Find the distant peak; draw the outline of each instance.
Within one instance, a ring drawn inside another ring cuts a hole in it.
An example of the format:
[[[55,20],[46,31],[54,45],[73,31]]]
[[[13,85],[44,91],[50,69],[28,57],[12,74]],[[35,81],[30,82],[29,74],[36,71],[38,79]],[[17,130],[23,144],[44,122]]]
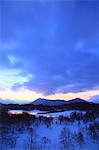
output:
[[[47,100],[44,98],[38,98],[35,100]]]
[[[30,104],[39,105],[54,105],[52,106],[57,105],[62,105],[74,103],[88,103],[88,102],[82,99],[78,98],[77,98],[70,100],[67,101],[63,100],[51,100],[43,98],[39,98],[37,99]]]
[[[77,98],[70,100],[67,102],[72,102],[72,103],[76,102],[79,103],[83,102],[84,103],[89,103],[87,101],[80,98]]]

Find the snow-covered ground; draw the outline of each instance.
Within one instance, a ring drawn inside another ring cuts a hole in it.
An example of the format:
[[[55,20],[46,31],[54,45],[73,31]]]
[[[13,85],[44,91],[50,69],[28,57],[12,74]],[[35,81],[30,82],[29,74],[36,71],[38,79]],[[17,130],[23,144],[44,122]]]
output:
[[[44,114],[40,114],[40,115],[47,116],[58,117],[62,115],[64,116],[68,116],[66,117],[70,116],[71,113],[76,111],[72,110],[67,110],[69,111],[58,112],[48,113]],[[75,112],[80,112],[85,113],[87,111],[77,111]]]
[[[63,111],[65,112],[50,113],[49,115],[54,116],[53,120],[49,123],[48,122],[48,121],[41,121],[37,120],[32,122],[34,123],[30,124],[25,123],[27,124],[22,123],[12,124],[4,126],[1,127],[2,131],[1,137],[0,138],[1,142],[1,146],[0,150],[98,150],[99,148],[99,142],[98,144],[99,137],[99,133],[96,128],[94,130],[93,126],[94,128],[98,122],[98,120],[90,121],[85,122],[81,120],[82,121],[76,121],[78,120],[66,122],[60,122],[60,120],[56,120],[55,117],[57,118],[61,115],[66,116],[70,116],[70,113],[74,111]],[[40,115],[39,113],[42,111],[35,110],[34,111],[30,111],[30,113],[35,113],[36,115]],[[42,114],[44,115],[48,115],[49,114]],[[14,109],[13,112],[14,114]],[[97,130],[97,134],[96,132]]]

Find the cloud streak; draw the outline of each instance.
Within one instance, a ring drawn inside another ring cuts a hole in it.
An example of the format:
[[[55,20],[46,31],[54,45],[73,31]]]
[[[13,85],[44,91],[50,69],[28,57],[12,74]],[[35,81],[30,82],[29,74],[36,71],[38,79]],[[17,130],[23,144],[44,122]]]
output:
[[[59,99],[70,100],[78,97],[86,100],[92,101],[92,96],[94,99],[94,101],[96,101],[95,96],[98,95],[99,91],[99,89],[97,90],[93,90],[82,92],[75,93],[69,92],[67,94],[65,93],[58,93],[45,96],[41,93],[39,91],[39,93],[28,89],[20,88],[22,89],[15,91],[17,90],[1,89],[0,92],[0,100],[1,98],[2,102],[5,102],[5,100],[8,100],[9,103],[9,100],[13,100],[19,102],[20,104],[20,101],[24,103],[25,102],[31,102],[36,99],[40,97],[43,98],[49,99],[52,100]],[[97,101],[98,103],[98,100]]]

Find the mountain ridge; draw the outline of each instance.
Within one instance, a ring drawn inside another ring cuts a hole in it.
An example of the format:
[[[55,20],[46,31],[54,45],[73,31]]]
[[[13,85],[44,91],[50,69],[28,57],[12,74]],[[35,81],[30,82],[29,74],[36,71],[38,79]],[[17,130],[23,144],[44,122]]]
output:
[[[85,100],[78,98],[73,99],[71,100],[65,101],[67,100],[57,100],[59,99],[55,100],[51,100],[43,98],[39,98],[37,99],[30,104],[37,105],[42,105],[40,104],[44,105],[48,105],[52,106],[53,104],[53,106],[62,105],[68,104],[79,103],[91,103],[89,102],[88,102]]]

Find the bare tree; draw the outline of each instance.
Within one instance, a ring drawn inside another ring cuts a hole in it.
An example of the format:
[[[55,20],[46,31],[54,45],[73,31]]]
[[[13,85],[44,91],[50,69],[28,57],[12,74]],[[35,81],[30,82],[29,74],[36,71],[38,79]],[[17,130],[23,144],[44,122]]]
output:
[[[99,133],[98,135],[99,131],[99,124],[93,123],[94,124],[90,124],[87,130],[88,130],[88,133],[91,138],[95,140],[98,140],[99,138]]]
[[[50,149],[50,146],[51,142],[49,138],[45,136],[41,138],[42,148],[42,150]]]
[[[3,150],[7,150],[9,148],[15,148],[17,140],[17,136],[13,128],[11,128],[11,129],[6,127],[2,127],[0,134],[0,147],[1,145],[0,149]]]
[[[36,139],[37,135],[35,130],[33,128],[29,128],[28,131],[28,136],[25,142],[25,148],[26,150],[30,150],[37,149],[35,147],[37,146],[37,142]]]
[[[84,137],[82,132],[80,130],[76,135],[77,142],[79,143],[80,147],[83,145],[84,141]]]
[[[65,150],[69,150],[73,149],[72,136],[72,134],[69,129],[64,127],[61,132],[60,135],[60,142],[61,146],[60,144],[60,149]]]

